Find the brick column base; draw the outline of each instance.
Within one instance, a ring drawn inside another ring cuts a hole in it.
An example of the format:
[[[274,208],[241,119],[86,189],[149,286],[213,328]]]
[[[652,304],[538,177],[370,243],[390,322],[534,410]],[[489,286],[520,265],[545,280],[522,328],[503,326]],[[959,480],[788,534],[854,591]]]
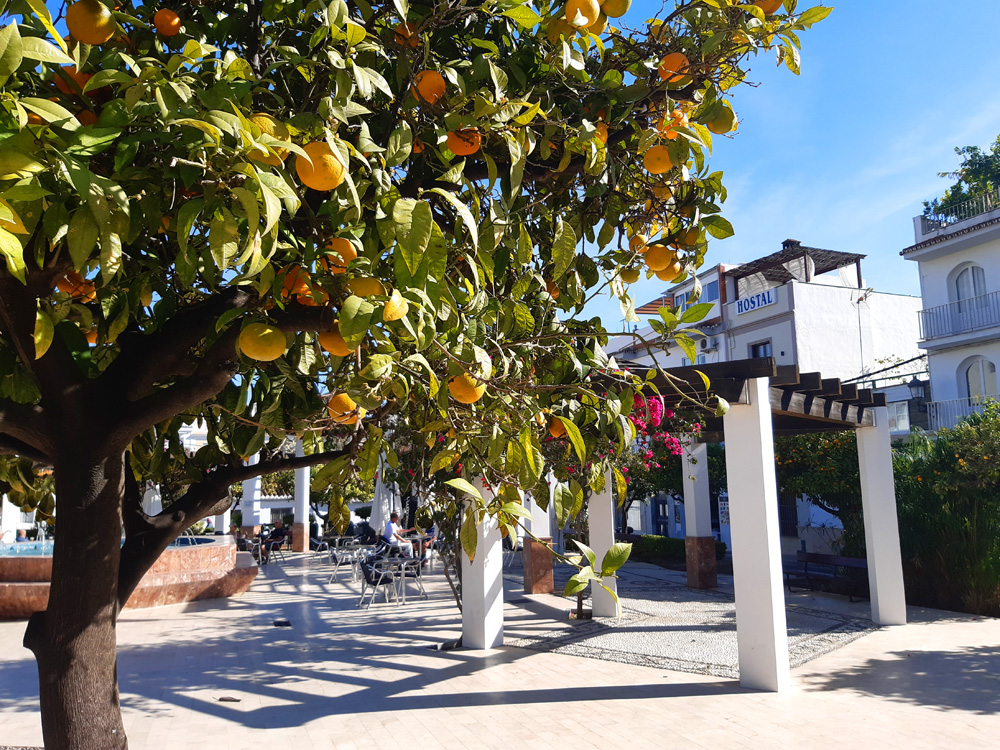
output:
[[[695,537],[687,536],[685,540],[687,579],[688,586],[697,589],[713,589],[717,587],[717,569],[715,553],[715,537]]]
[[[296,552],[305,552],[309,550],[308,528],[305,523],[293,523],[291,527],[292,533],[292,549]]]
[[[551,537],[542,537],[540,542],[530,538],[525,538],[523,554],[523,569],[524,591],[529,594],[554,594],[553,568],[553,558],[550,550],[552,542]]]
[[[261,528],[258,524],[254,526],[241,526],[240,529],[243,537],[251,539],[256,535],[260,533]]]

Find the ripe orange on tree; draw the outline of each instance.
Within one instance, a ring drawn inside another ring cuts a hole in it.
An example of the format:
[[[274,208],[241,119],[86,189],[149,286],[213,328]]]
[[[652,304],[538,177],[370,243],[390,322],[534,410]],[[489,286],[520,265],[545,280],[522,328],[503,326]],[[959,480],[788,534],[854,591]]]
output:
[[[96,124],[98,118],[97,114],[90,110],[85,109],[76,114],[76,118],[84,126],[92,125]]]
[[[667,268],[671,263],[676,262],[677,258],[676,252],[663,244],[656,243],[649,246],[645,254],[645,261],[650,270],[657,272]]]
[[[587,29],[590,34],[599,35],[605,32],[608,25],[608,17],[602,12],[594,22],[588,25]]]
[[[318,338],[321,347],[329,353],[339,357],[347,356],[356,349],[349,348],[339,329],[339,324],[334,324],[333,329],[319,333]]]
[[[101,45],[111,39],[115,32],[117,25],[109,8],[96,0],[78,0],[67,7],[65,20],[68,30],[74,39],[89,45]]]
[[[310,276],[308,272],[299,265],[289,265],[282,273],[284,274],[282,294],[282,299],[286,301],[293,297],[310,294]]]
[[[260,129],[262,133],[279,140],[291,142],[290,133],[286,125],[268,114],[264,113],[255,113],[246,119]],[[274,154],[263,154],[258,151],[252,152],[249,158],[254,161],[272,166],[280,166],[289,153],[287,149],[273,147]]]
[[[57,283],[57,288],[63,292],[69,294],[75,298],[85,302],[92,302],[96,300],[96,289],[93,281],[85,278],[77,271],[71,270],[66,273]]]
[[[486,384],[480,382],[468,373],[464,373],[451,377],[448,386],[450,395],[457,401],[464,404],[471,404],[481,399],[485,392],[486,388]]]
[[[605,0],[601,5],[601,9],[602,13],[611,18],[618,18],[624,15],[629,10],[632,0]]]
[[[446,90],[446,82],[442,75],[436,71],[432,70],[423,70],[416,74],[411,90],[420,103],[435,104],[444,94]]]
[[[546,31],[546,35],[549,41],[553,44],[557,44],[562,39],[569,41],[576,37],[578,29],[570,23],[564,18],[558,18],[550,21]]]
[[[319,191],[331,191],[343,183],[346,173],[346,167],[327,142],[316,141],[305,145],[304,150],[310,159],[298,155],[296,159],[296,172],[299,178],[307,187]]]
[[[647,244],[648,240],[644,235],[636,234],[629,239],[629,248],[634,252],[643,252]]]
[[[546,280],[546,290],[553,300],[557,300],[560,295],[560,291],[557,285],[551,280]]]
[[[569,0],[566,6],[565,13],[567,21],[572,25],[580,27],[589,27],[597,21],[601,11],[598,0]]]
[[[629,268],[621,271],[620,275],[623,282],[627,284],[631,284],[637,282],[642,274],[638,268]]]
[[[394,30],[394,40],[396,44],[405,47],[414,48],[418,47],[421,41],[414,24],[408,22],[404,22],[397,25]]]
[[[175,36],[180,32],[181,24],[181,20],[177,13],[172,10],[166,9],[160,9],[154,15],[153,20],[154,26],[159,34],[169,37]]]
[[[679,261],[675,260],[663,269],[655,272],[656,277],[661,281],[672,282],[684,273],[684,269],[682,265]]]
[[[286,343],[285,334],[279,329],[271,325],[260,322],[255,322],[244,327],[239,336],[238,343],[240,351],[249,358],[261,361],[273,361],[286,352]]]
[[[334,274],[341,274],[345,273],[350,262],[358,257],[357,251],[352,243],[347,238],[333,238],[326,248],[332,252],[326,257],[320,259],[319,264],[326,270]]]
[[[549,434],[554,438],[558,439],[563,437],[567,434],[567,430],[565,426],[559,418],[553,417],[548,427]]]
[[[457,131],[449,131],[447,135],[447,145],[450,151],[457,156],[468,156],[474,154],[480,149],[481,143],[481,134],[477,128],[464,128]]]
[[[57,71],[54,76],[54,81],[57,88],[60,92],[69,95],[75,95],[79,92],[74,90],[66,78],[67,77],[74,82],[81,92],[93,75],[80,72],[75,65],[70,66],[64,66]],[[87,94],[92,97],[96,94],[92,91]]]
[[[663,145],[654,145],[645,152],[643,159],[643,164],[646,170],[653,174],[659,175],[668,171],[673,167],[670,157],[668,148]]]
[[[601,141],[602,144],[607,144],[608,136],[608,129],[607,125],[603,122],[598,122],[595,127],[596,129],[596,135],[597,139]]]
[[[668,54],[662,59],[658,68],[659,77],[666,82],[671,82],[679,80],[685,77],[688,73],[690,62],[685,54],[678,52],[674,52]]]
[[[762,9],[766,15],[771,15],[778,11],[783,6],[784,0],[755,0],[754,4]]]
[[[357,405],[357,404],[347,393],[339,393],[331,398],[327,405],[327,409],[330,416],[334,421],[340,424],[355,424],[366,416],[366,409]]]

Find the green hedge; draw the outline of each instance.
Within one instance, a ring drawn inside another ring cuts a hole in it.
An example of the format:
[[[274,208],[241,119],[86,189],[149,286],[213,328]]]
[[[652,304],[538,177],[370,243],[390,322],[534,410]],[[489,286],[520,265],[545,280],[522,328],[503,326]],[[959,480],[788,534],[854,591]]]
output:
[[[674,538],[652,535],[642,535],[633,544],[631,559],[653,563],[666,561],[675,562],[683,562],[686,558],[684,538]],[[717,560],[723,560],[726,554],[727,548],[725,543],[717,541],[715,545]]]

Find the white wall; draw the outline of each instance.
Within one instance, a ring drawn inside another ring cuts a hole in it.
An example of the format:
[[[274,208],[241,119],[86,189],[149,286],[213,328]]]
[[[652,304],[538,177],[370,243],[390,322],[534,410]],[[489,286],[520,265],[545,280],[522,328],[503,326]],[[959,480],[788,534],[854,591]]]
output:
[[[928,352],[928,359],[931,381],[931,396],[933,401],[944,401],[968,397],[965,382],[965,365],[971,357],[981,356],[993,362],[1000,371],[1000,338],[993,341],[969,346],[938,350]]]
[[[917,313],[921,307],[920,298],[839,287],[791,282],[795,314],[795,330],[799,368],[802,372],[819,371],[826,377],[854,378],[866,370],[877,370],[892,363],[880,361],[895,358],[906,360],[919,356],[921,352],[917,345],[919,335]]]
[[[949,297],[949,283],[953,273],[959,266],[971,262],[981,266],[984,270],[987,293],[1000,291],[1000,233],[985,233],[978,242],[971,244],[980,234],[965,235],[960,242],[948,242],[934,248],[932,252],[913,254],[919,257],[918,265],[924,309],[940,306],[954,301],[954,293]]]

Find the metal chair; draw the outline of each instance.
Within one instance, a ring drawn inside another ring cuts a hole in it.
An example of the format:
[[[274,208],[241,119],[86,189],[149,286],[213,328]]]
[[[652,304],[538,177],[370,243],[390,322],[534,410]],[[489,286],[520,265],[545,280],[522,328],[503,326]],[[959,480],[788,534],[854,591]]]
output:
[[[382,587],[386,603],[388,603],[390,594],[395,598],[396,592],[396,579],[391,570],[391,563],[383,559],[370,556],[362,559],[359,564],[362,577],[362,587],[361,594],[357,607],[362,607],[366,594],[370,588],[371,596],[365,609],[369,609],[374,600],[379,587]]]
[[[423,599],[427,599],[428,597],[422,581],[422,560],[416,559],[407,560],[399,564],[398,573],[402,600],[402,604],[406,604],[406,587],[407,581],[413,581]]]

